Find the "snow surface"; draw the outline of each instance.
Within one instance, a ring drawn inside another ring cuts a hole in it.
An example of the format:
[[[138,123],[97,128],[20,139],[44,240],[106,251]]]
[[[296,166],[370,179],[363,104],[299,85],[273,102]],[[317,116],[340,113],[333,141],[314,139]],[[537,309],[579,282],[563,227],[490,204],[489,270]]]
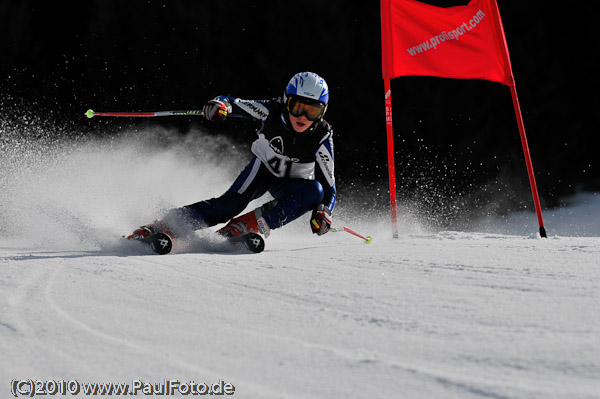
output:
[[[549,239],[538,238],[536,217],[531,212],[479,221],[472,231],[428,231],[401,209],[401,237],[392,240],[386,209],[375,223],[353,218],[352,204],[341,199],[335,222],[375,237],[371,246],[344,232],[317,237],[310,234],[306,217],[272,234],[263,253],[254,255],[213,252],[205,234],[179,252],[165,256],[149,255],[139,244],[125,242],[119,236],[152,219],[163,210],[222,193],[245,162],[227,140],[210,144],[201,133],[174,140],[172,132],[156,128],[103,140],[93,139],[53,143],[13,137],[3,142],[0,218],[0,397],[9,397],[11,379],[75,379],[81,382],[161,382],[167,379],[213,383],[221,379],[234,385],[238,398],[600,398],[600,197],[592,193],[578,195],[569,206],[545,213]]]

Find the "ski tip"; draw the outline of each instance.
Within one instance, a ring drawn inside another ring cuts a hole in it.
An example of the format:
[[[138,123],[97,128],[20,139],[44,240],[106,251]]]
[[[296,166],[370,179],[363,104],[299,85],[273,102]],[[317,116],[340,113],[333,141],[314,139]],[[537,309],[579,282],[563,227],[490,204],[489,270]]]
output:
[[[87,117],[88,118],[93,118],[95,114],[93,110],[92,109],[88,109],[85,113],[85,114]]]
[[[160,255],[164,255],[170,253],[172,248],[172,240],[170,236],[164,233],[160,232],[158,233],[152,234],[140,240],[142,242],[150,246],[152,251]]]
[[[368,244],[372,243],[373,239],[371,236],[366,236],[366,238],[365,243]]]
[[[253,253],[259,253],[263,251],[265,247],[264,240],[259,234],[252,232],[240,236],[230,237],[226,238],[232,243],[235,248],[249,251]]]
[[[248,235],[248,239],[247,246],[249,250],[255,253],[259,253],[263,251],[265,247],[265,243],[263,238],[258,234],[254,233],[249,233]]]

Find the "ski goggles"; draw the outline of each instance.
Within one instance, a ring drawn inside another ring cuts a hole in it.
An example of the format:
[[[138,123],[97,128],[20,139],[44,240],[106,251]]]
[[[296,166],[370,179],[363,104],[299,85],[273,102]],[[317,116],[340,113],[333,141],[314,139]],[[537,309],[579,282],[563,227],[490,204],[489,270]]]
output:
[[[314,121],[320,119],[323,115],[325,111],[325,105],[318,101],[301,98],[293,95],[290,95],[287,100],[286,104],[286,108],[289,113],[295,117],[299,117],[304,114],[309,121]]]

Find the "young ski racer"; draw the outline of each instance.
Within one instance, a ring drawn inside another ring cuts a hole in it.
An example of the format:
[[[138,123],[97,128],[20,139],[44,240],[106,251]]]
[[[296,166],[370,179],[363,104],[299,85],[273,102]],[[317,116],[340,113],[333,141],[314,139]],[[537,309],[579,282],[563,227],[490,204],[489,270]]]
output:
[[[127,239],[139,240],[159,232],[165,233],[172,237],[182,237],[195,230],[229,222],[217,232],[226,237],[238,237],[251,232],[268,236],[271,230],[284,226],[311,210],[310,227],[312,232],[320,236],[330,231],[336,196],[333,149],[332,128],[323,118],[328,106],[329,94],[328,86],[324,79],[314,73],[302,72],[293,76],[285,89],[283,98],[267,100],[247,100],[226,96],[219,96],[209,101],[203,108],[204,117],[210,121],[223,121],[230,115],[261,121],[263,126],[257,131],[258,138],[252,143],[251,149],[254,157],[239,175],[228,190],[221,196],[171,210],[160,219],[136,230]],[[274,199],[247,213],[236,217],[251,201],[263,196],[268,191]]]

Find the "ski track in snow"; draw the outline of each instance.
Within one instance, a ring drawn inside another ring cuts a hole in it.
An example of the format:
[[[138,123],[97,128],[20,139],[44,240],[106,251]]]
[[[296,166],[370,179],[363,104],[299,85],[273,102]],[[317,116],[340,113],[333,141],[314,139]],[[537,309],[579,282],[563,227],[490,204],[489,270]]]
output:
[[[402,210],[401,237],[392,240],[386,217],[355,219],[357,212],[342,196],[335,216],[338,226],[346,225],[375,238],[371,246],[346,233],[311,236],[306,216],[272,234],[263,253],[248,255],[210,252],[214,245],[199,234],[197,243],[165,256],[150,255],[136,243],[125,242],[119,236],[152,219],[159,210],[195,201],[224,191],[242,164],[227,165],[220,162],[222,147],[209,148],[201,135],[180,145],[172,142],[163,149],[139,144],[142,136],[79,143],[65,152],[50,146],[41,151],[30,141],[9,147],[0,160],[2,165],[0,211],[0,349],[0,397],[9,397],[11,379],[75,379],[81,382],[161,382],[167,379],[213,383],[221,379],[236,386],[234,398],[600,398],[600,230],[598,226],[600,203],[596,194],[580,194],[568,207],[545,213],[549,239],[539,239],[534,213],[522,213],[475,223],[472,231],[427,231]],[[170,136],[159,130],[153,137]],[[140,170],[141,161],[149,168]]]

